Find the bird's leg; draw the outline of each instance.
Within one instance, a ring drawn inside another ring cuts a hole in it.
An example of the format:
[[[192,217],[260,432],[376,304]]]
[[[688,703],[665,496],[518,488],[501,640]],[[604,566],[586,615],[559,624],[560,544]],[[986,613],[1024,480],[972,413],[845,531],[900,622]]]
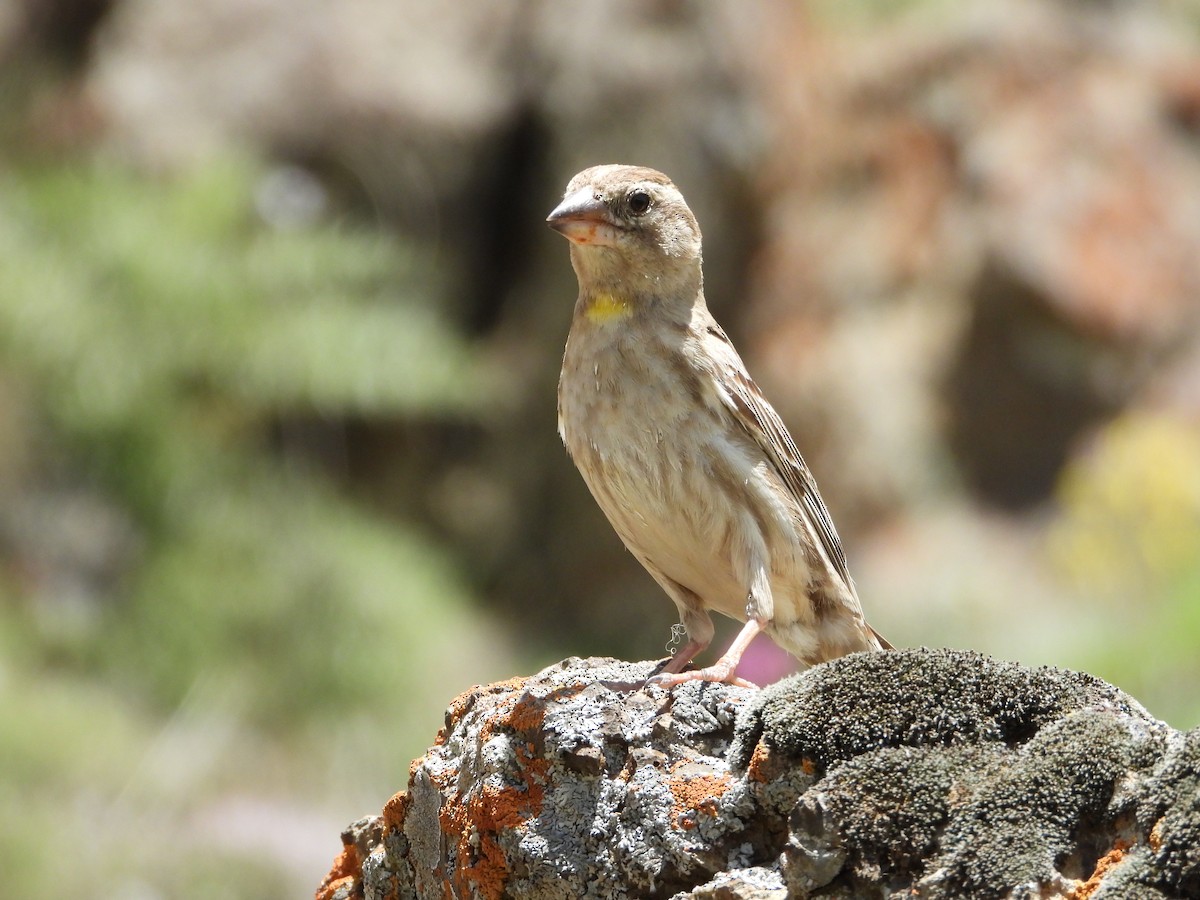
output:
[[[671,658],[662,669],[660,674],[665,673],[675,674],[680,672],[701,652],[707,647],[707,642],[701,642],[690,638],[684,645],[674,652]]]
[[[753,618],[748,620],[729,648],[715,664],[702,669],[683,672],[679,670],[704,647],[690,640],[664,668],[662,672],[648,679],[649,684],[667,688],[690,681],[724,682],[743,687],[756,688],[754,684],[735,676],[736,669],[745,650],[766,623]]]
[[[672,628],[672,645],[677,639],[678,629],[687,635],[688,641],[674,653],[659,673],[677,674],[696,656],[708,647],[715,632],[711,618],[698,595],[671,579],[659,574],[643,561],[672,599],[680,613],[680,623]]]

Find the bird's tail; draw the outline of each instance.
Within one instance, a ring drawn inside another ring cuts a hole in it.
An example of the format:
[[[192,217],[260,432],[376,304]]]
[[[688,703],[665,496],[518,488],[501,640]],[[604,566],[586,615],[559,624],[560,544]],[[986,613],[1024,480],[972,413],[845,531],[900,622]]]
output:
[[[894,650],[896,649],[892,644],[870,625],[866,626],[871,635],[878,644],[879,649],[884,650]]]

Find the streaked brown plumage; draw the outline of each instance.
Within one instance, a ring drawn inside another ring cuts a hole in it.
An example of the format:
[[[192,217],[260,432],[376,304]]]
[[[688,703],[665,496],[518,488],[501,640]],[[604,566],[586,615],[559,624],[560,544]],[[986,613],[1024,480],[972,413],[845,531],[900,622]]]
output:
[[[563,362],[558,398],[560,435],[587,484],[623,542],[675,602],[689,639],[653,681],[667,686],[693,679],[743,683],[735,674],[742,652],[760,629],[807,666],[855,651],[890,647],[865,621],[838,536],[806,464],[781,420],[753,382],[734,347],[709,312],[704,301],[700,228],[679,191],[665,175],[652,169],[613,165],[590,168],[574,177],[547,223],[567,237],[580,288]],[[684,667],[712,641],[710,609],[747,623],[730,648],[713,667],[684,672]]]

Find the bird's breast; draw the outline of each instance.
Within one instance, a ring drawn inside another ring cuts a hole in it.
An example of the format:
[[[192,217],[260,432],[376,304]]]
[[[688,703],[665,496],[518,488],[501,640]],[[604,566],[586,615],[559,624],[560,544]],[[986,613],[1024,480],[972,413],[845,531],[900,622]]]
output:
[[[706,602],[729,615],[741,615],[747,590],[735,580],[729,559],[746,521],[744,502],[764,489],[763,473],[766,463],[743,435],[730,429],[721,407],[704,399],[703,376],[673,354],[673,347],[600,341],[589,335],[571,334],[559,387],[560,431],[567,448],[598,503],[625,544],[647,564],[706,597]],[[781,505],[764,503],[757,520],[788,517]]]
[[[611,335],[603,325],[573,331],[566,350],[559,386],[559,427],[565,445],[581,469],[601,470],[613,477],[629,477],[645,484],[659,483],[680,466],[679,437],[695,429],[706,412],[684,398],[694,377],[679,352],[653,337]]]

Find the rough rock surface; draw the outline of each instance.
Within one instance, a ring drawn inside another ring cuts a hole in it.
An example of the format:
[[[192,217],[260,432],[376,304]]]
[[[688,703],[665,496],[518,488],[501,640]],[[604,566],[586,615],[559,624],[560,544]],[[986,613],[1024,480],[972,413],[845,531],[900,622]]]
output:
[[[670,692],[642,686],[654,664],[573,658],[529,677],[472,689],[453,700],[433,748],[412,764],[408,789],[388,802],[380,816],[360,820],[343,833],[343,848],[317,898],[675,897],[680,898],[884,897],[899,893],[928,898],[976,897],[1175,898],[1200,896],[1200,728],[1183,734],[1157,721],[1123,692],[1086,674],[1005,663],[971,652],[922,649],[848,656],[758,692],[722,685],[684,685]]]

